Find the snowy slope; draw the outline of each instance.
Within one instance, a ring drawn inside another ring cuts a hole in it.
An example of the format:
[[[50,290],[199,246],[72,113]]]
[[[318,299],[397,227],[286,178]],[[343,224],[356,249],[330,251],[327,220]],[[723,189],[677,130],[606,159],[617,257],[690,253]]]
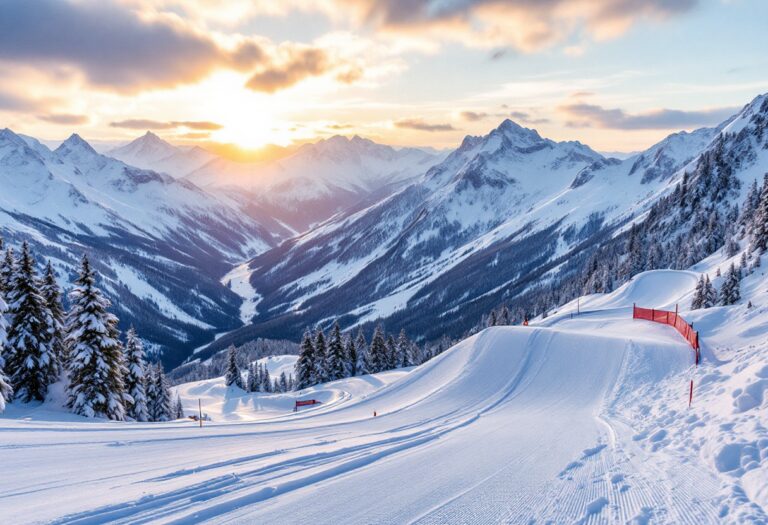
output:
[[[215,159],[216,155],[197,146],[183,147],[172,145],[148,130],[146,134],[125,145],[109,150],[106,154],[130,165],[167,174],[177,178],[183,177]]]
[[[303,317],[298,324],[349,314],[365,321],[401,313],[416,325],[410,331],[423,333],[422,322],[409,312],[427,312],[420,305],[437,303],[438,313],[451,310],[510,284],[583,243],[607,225],[644,211],[670,183],[669,176],[658,176],[660,165],[676,170],[688,163],[703,141],[714,133],[713,129],[673,136],[653,148],[655,163],[647,163],[643,154],[623,161],[607,159],[578,142],[556,142],[540,137],[537,132],[507,121],[484,137],[468,137],[446,160],[430,169],[421,181],[371,207],[333,221],[261,255],[251,262],[251,285],[261,297],[262,321],[287,312],[302,311]],[[456,278],[476,271],[472,280]]]
[[[768,168],[768,151],[758,145],[740,155],[744,145],[732,130],[761,111],[763,97],[758,97],[738,114],[717,127],[673,134],[644,152],[622,161],[605,158],[578,142],[556,143],[508,120],[484,137],[470,137],[441,163],[431,168],[422,180],[368,208],[333,220],[253,259],[251,285],[260,298],[260,316],[226,343],[259,335],[286,336],[306,325],[348,315],[351,323],[370,322],[383,317],[396,327],[432,340],[447,332],[457,336],[472,326],[483,313],[526,292],[535,283],[547,282],[547,275],[565,261],[587,254],[607,238],[626,230],[628,221],[641,221],[658,200],[672,193],[686,171],[693,171],[702,155],[713,153],[727,136],[728,154],[738,159],[731,164],[736,177],[742,181],[744,192],[751,181]],[[458,321],[451,315],[457,311],[464,316]]]
[[[137,168],[98,153],[79,136],[73,135],[53,151],[31,137],[22,137],[5,128],[0,133],[0,232],[10,246],[17,246],[24,240],[30,240],[39,259],[52,259],[62,285],[68,286],[82,253],[88,253],[104,278],[103,287],[113,301],[125,328],[132,322],[147,341],[174,354],[167,354],[169,364],[184,358],[187,344],[204,340],[210,330],[232,329],[238,326],[237,313],[240,302],[238,296],[220,284],[219,279],[235,262],[264,250],[275,243],[277,236],[230,201],[210,194],[186,181],[178,181],[167,175]]]
[[[740,307],[723,309],[701,334],[710,352],[697,371],[692,365],[692,351],[671,327],[631,319],[615,309],[634,301],[656,304],[683,300],[691,293],[689,272],[640,275],[632,285],[602,299],[609,309],[539,325],[486,329],[416,369],[343,380],[287,395],[245,395],[208,381],[180,386],[186,408],[192,412],[201,396],[217,417],[201,429],[193,422],[134,424],[55,420],[53,412],[24,411],[14,405],[0,421],[5,447],[0,449],[0,461],[17,476],[0,478],[0,493],[6,517],[15,523],[137,523],[527,523],[531,522],[628,523],[760,523],[766,521],[764,488],[768,479],[768,443],[765,397],[754,407],[732,403],[746,389],[758,393],[768,375],[768,352],[761,334],[742,335],[738,349],[725,350],[718,328],[738,332],[751,322],[741,316]],[[320,398],[326,403],[295,413],[289,410],[295,399]],[[691,376],[698,382],[693,408],[688,409],[684,387]],[[71,498],[72,490],[89,493],[89,498]],[[765,287],[766,277],[755,274],[753,279]]]

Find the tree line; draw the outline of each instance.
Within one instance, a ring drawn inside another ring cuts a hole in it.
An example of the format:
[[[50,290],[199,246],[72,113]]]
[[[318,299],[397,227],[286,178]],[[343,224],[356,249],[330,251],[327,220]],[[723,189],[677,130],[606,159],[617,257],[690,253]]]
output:
[[[111,304],[96,285],[97,275],[86,255],[82,258],[78,276],[68,296],[70,308],[65,312],[60,288],[50,261],[46,264],[41,277],[29,245],[25,240],[17,257],[9,246],[0,262],[0,413],[8,401],[17,400],[24,403],[45,401],[51,385],[59,381],[66,382],[66,405],[73,413],[88,417],[101,417],[115,420],[164,421],[184,416],[180,399],[172,400],[169,383],[160,365],[146,363],[142,342],[132,327],[126,332],[124,342],[120,338],[117,317],[109,311]],[[0,237],[0,251],[4,242]]]
[[[305,331],[293,375],[282,372],[278,378],[271,378],[266,365],[253,362],[246,365],[245,372],[238,364],[238,349],[232,345],[227,349],[225,385],[237,387],[248,392],[283,392],[299,390],[319,384],[349,377],[371,374],[399,368],[422,364],[441,352],[451,344],[442,344],[432,347],[420,346],[409,339],[403,329],[396,340],[393,335],[387,335],[380,324],[376,326],[369,346],[361,328],[355,336],[343,333],[337,320],[328,334],[320,327]]]

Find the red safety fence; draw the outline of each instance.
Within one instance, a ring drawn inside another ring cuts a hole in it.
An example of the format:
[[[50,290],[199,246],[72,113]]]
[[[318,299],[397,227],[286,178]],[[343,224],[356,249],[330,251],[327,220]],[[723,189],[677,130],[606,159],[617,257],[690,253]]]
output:
[[[693,325],[684,320],[677,312],[643,308],[633,305],[633,319],[641,319],[665,324],[674,327],[689,343],[693,349],[695,354],[695,363],[697,367],[700,360],[700,349],[699,336],[698,332],[693,329]],[[691,379],[689,387],[689,408],[692,402],[693,390],[693,381]]]
[[[635,306],[633,308],[633,319],[642,319],[669,325],[673,327],[687,340],[694,350],[696,354],[696,364],[698,364],[700,346],[698,332],[693,329],[693,326],[686,321],[676,312],[652,309],[642,308]]]

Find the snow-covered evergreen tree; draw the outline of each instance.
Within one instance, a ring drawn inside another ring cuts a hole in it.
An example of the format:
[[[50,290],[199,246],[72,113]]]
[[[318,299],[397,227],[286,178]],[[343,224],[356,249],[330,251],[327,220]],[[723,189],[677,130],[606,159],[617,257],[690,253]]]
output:
[[[344,346],[339,325],[336,321],[332,328],[328,344],[326,358],[326,367],[327,381],[334,381],[345,377],[345,365],[344,367],[345,357]]]
[[[324,332],[319,326],[315,335],[314,348],[314,354],[315,358],[314,363],[314,371],[313,384],[320,384],[328,381],[327,358],[327,346]]]
[[[717,291],[711,282],[709,277],[710,276],[706,275],[704,285],[704,290],[702,304],[702,308],[710,308],[716,305],[718,301]]]
[[[12,280],[8,292],[8,315],[10,322],[7,336],[6,355],[6,368],[10,375],[16,398],[26,402],[44,400],[50,384],[58,380],[60,370],[59,363],[52,344],[52,334],[48,331],[53,324],[45,300],[39,292],[34,260],[28,244],[24,241],[19,257],[16,262]]]
[[[7,307],[2,295],[0,295],[0,414],[5,410],[6,402],[11,400],[13,393],[10,381],[5,372],[5,367],[4,354],[7,342],[7,330],[8,326],[5,317]]]
[[[147,380],[148,409],[150,420],[156,422],[170,421],[173,416],[172,398],[171,400],[170,386],[160,363],[149,367],[150,371]]]
[[[273,392],[273,383],[268,369],[265,363],[261,367],[261,371],[260,375],[261,379],[261,391],[266,392],[264,393],[269,393]]]
[[[703,308],[705,289],[705,284],[704,275],[702,274],[699,279],[695,288],[694,295],[691,304],[691,309],[694,310]]]
[[[344,360],[344,377],[352,377],[357,375],[357,363],[358,357],[354,339],[351,334],[346,338],[346,342],[344,352],[345,357]]]
[[[756,209],[753,215],[752,236],[753,246],[759,255],[768,250],[768,173],[765,173],[764,179],[759,201]]]
[[[376,326],[369,350],[369,373],[377,373],[387,369],[389,360],[388,359],[386,343],[381,325]]]
[[[3,259],[0,265],[0,283],[2,283],[2,288],[5,292],[6,303],[8,303],[8,292],[12,286],[13,278],[13,274],[15,270],[15,261],[14,252],[11,247],[7,247],[5,251]]]
[[[498,322],[499,325],[507,326],[511,324],[511,319],[510,312],[507,306],[503,304],[500,314]]]
[[[363,333],[362,328],[359,328],[357,336],[355,340],[355,347],[357,354],[356,371],[356,375],[365,375],[370,373],[369,355],[367,342]]]
[[[725,277],[720,293],[720,303],[723,305],[732,305],[737,303],[741,299],[740,288],[740,278],[739,271],[736,269],[735,264],[732,263]]]
[[[412,347],[411,343],[407,337],[404,329],[401,329],[397,342],[398,366],[401,367],[409,367],[414,365],[414,359],[412,353]]]
[[[495,310],[492,310],[488,318],[487,325],[489,327],[493,327],[497,325],[498,323],[497,315]]]
[[[315,377],[314,370],[315,355],[314,346],[310,332],[306,329],[301,346],[300,353],[295,365],[295,389],[300,390],[312,386]]]
[[[173,409],[173,418],[177,420],[180,419],[184,419],[185,415],[183,405],[181,399],[179,395],[177,395],[176,398]]]
[[[251,362],[248,367],[247,378],[247,392],[260,392],[260,379],[258,375],[257,368],[255,362]]]
[[[285,372],[286,371],[282,371],[279,377],[279,390],[281,393],[285,393],[289,391],[289,384],[287,376]]]
[[[389,370],[394,369],[398,367],[398,358],[397,343],[394,338],[390,333],[386,338],[387,362],[385,370]]]
[[[76,413],[88,417],[104,417],[116,420],[123,420],[125,416],[124,401],[125,397],[124,380],[125,368],[122,349],[117,328],[118,319],[108,311],[110,303],[96,286],[96,274],[85,255],[82,260],[79,276],[75,282],[76,286],[69,295],[71,307],[67,317],[67,337],[69,382],[67,406]]]
[[[144,422],[149,420],[146,390],[146,364],[144,358],[143,344],[137,335],[132,325],[126,333],[125,348],[125,370],[124,384],[126,395],[126,415],[135,421]]]
[[[237,364],[236,357],[236,349],[234,345],[230,345],[227,351],[227,370],[225,378],[225,383],[227,387],[234,386],[244,390],[244,387],[241,372]]]
[[[61,302],[61,290],[56,280],[54,271],[50,262],[48,260],[40,287],[40,291],[48,309],[49,314],[48,321],[49,325],[48,330],[51,335],[51,343],[53,351],[56,357],[57,364],[61,366],[66,364],[66,353],[64,341],[65,337],[64,332],[65,314]]]

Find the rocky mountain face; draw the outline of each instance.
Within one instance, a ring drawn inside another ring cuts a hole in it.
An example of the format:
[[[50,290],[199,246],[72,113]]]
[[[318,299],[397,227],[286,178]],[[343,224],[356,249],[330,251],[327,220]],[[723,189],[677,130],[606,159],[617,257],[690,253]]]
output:
[[[52,260],[62,286],[69,285],[82,253],[88,253],[103,276],[103,284],[126,328],[131,322],[156,349],[163,350],[168,364],[179,361],[189,345],[210,340],[212,331],[236,328],[240,324],[237,317],[240,299],[218,281],[232,264],[274,246],[278,239],[265,227],[245,214],[233,203],[212,195],[188,182],[152,171],[137,168],[98,153],[79,136],[73,135],[53,151],[34,139],[3,129],[0,134],[0,233],[10,246],[29,239],[38,257]]]

